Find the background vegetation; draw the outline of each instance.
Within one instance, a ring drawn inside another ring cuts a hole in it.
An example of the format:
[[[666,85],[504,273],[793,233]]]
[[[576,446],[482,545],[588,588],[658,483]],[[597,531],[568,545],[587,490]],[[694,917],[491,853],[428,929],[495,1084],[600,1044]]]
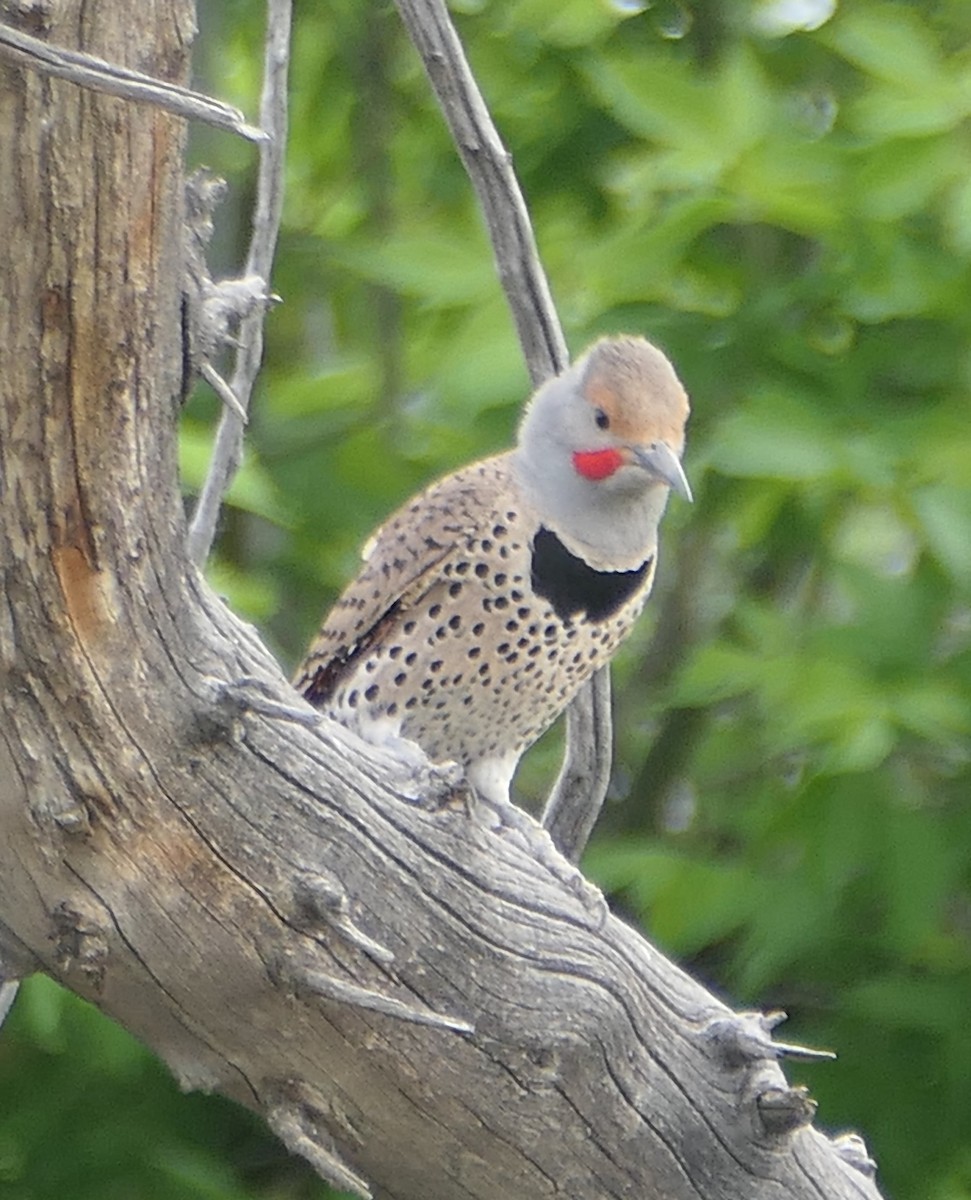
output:
[[[574,350],[602,331],[642,331],[668,349],[694,399],[687,465],[697,503],[672,505],[665,523],[661,580],[651,611],[615,669],[618,742],[612,801],[585,865],[632,921],[736,1004],[788,1010],[788,1038],[838,1049],[838,1063],[789,1072],[812,1088],[824,1127],[861,1129],[895,1200],[968,1200],[971,1192],[971,199],[971,7],[962,0],[850,0],[797,6],[748,0],[465,0],[453,4],[476,71],[525,184],[555,292]],[[416,59],[389,5],[332,0],[298,6],[288,207],[274,287],[286,300],[270,317],[267,362],[248,447],[211,575],[291,664],[328,603],[354,570],[358,545],[381,516],[432,476],[510,442],[527,382],[478,216]],[[42,979],[30,982],[0,1040],[0,1194],[13,1200],[236,1200],[330,1195],[245,1115],[217,1099],[179,1096],[164,1070],[119,1030]],[[259,73],[262,3],[203,0],[199,79],[253,113]],[[227,273],[238,263],[254,163],[250,147],[199,132],[194,153],[234,182],[218,252]],[[216,404],[200,393],[184,419],[184,475],[190,493],[203,475]],[[559,753],[553,737],[523,766],[518,787],[526,805],[542,797]]]

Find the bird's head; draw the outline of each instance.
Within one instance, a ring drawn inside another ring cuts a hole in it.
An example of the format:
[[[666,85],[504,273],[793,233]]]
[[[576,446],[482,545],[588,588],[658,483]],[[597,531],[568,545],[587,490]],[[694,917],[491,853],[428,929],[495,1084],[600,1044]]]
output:
[[[562,534],[595,545],[618,544],[617,560],[627,561],[632,544],[647,545],[652,541],[670,489],[690,501],[692,492],[680,463],[690,403],[666,355],[643,338],[624,336],[600,339],[564,372],[539,388],[531,400],[521,425],[517,455],[521,480],[542,514],[547,512]],[[610,530],[617,523],[631,529]]]
[[[570,456],[576,473],[597,484],[630,467],[621,477],[634,486],[667,486],[690,502],[691,490],[680,463],[689,408],[687,396],[667,358],[645,339],[628,337],[601,340],[581,359],[582,371],[576,389],[576,399],[566,407],[576,409],[576,417],[569,413],[564,414],[577,445]]]

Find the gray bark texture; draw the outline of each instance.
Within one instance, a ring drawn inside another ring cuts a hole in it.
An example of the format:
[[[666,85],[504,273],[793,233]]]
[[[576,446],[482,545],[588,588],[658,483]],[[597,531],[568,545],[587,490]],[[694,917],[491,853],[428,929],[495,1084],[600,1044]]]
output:
[[[768,1019],[735,1015],[610,914],[528,817],[495,830],[452,773],[383,756],[305,710],[255,633],[223,607],[190,563],[176,469],[176,428],[183,378],[181,230],[185,125],[179,117],[0,62],[0,575],[0,982],[40,969],[91,1001],[155,1049],[185,1087],[220,1091],[263,1114],[288,1145],[339,1186],[398,1200],[589,1198],[789,1200],[877,1196],[862,1148],[850,1139],[832,1141],[811,1128],[812,1102],[782,1077]],[[0,18],[43,38],[173,82],[185,82],[195,21],[189,0],[141,0],[134,21],[129,0],[8,0]]]

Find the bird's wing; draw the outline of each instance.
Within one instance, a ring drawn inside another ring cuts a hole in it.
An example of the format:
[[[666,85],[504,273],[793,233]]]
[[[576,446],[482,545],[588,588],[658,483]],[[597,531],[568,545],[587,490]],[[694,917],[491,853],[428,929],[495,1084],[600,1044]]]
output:
[[[445,565],[464,556],[478,533],[495,523],[489,520],[511,485],[511,455],[507,453],[470,465],[442,479],[404,505],[379,528],[363,549],[364,566],[329,612],[294,676],[294,686],[315,706],[324,706],[363,655],[406,620],[409,613],[444,576]]]

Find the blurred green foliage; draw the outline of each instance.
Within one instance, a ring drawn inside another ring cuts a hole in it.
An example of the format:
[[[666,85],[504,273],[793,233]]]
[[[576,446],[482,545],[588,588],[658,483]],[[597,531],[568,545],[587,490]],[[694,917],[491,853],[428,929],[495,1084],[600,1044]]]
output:
[[[694,400],[687,464],[697,503],[670,505],[657,596],[615,671],[617,756],[612,798],[586,865],[615,903],[675,957],[739,1004],[786,1008],[793,1020],[786,1037],[838,1049],[837,1064],[791,1070],[819,1099],[822,1126],[860,1128],[895,1200],[967,1200],[971,1195],[971,93],[971,6],[963,0],[847,0],[815,29],[799,29],[781,0],[464,0],[453,4],[472,62],[524,182],[546,264],[573,349],[604,331],[644,332],[669,350]],[[528,383],[476,209],[421,70],[390,6],[330,0],[297,11],[287,215],[273,287],[287,302],[269,316],[267,357],[243,472],[234,490],[212,572],[217,585],[292,663],[326,606],[354,570],[359,545],[377,520],[429,478],[509,442]],[[216,1101],[182,1097],[146,1054],[81,1006],[35,983],[0,1038],[0,1192],[17,1200],[63,1197],[310,1197],[330,1194],[284,1157],[247,1117]],[[263,5],[204,2],[198,64],[207,87],[255,111]],[[253,174],[251,148],[200,131],[194,153],[235,183],[216,250],[227,273],[240,261]],[[185,417],[183,467],[190,492],[202,479],[216,404],[199,394]],[[558,738],[549,736],[519,773],[523,803],[536,805],[555,768]]]

